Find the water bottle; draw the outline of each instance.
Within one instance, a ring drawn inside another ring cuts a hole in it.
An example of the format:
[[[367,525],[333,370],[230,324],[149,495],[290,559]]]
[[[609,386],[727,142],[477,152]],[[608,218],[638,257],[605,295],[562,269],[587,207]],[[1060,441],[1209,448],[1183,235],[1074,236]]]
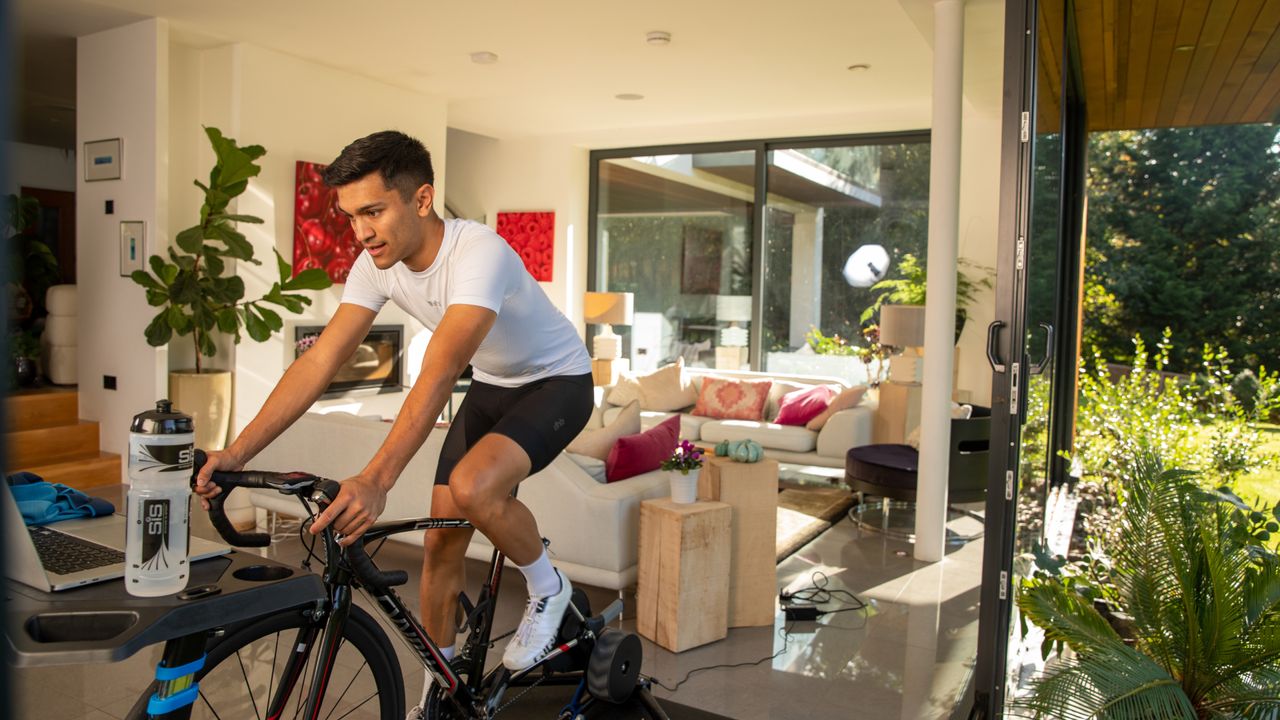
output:
[[[189,572],[188,560],[190,484],[194,455],[193,418],[172,410],[170,400],[159,400],[154,410],[138,414],[133,419],[129,438],[126,552],[125,586],[129,594],[146,597],[163,596],[181,591],[187,586]]]

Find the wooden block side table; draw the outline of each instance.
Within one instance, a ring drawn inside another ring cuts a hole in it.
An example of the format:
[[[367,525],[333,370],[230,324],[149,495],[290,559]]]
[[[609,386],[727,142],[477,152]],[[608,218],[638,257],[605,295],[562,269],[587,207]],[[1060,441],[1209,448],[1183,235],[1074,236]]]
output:
[[[642,501],[640,511],[640,551],[637,587],[637,630],[643,636],[672,652],[678,652],[724,638],[728,630],[729,548],[732,511],[729,505],[719,502],[674,503],[668,498]]]
[[[764,626],[773,624],[775,614],[776,578],[776,532],[779,470],[777,461],[766,459],[753,463],[738,463],[726,457],[710,457],[704,464],[699,479],[698,498],[727,503],[732,509],[730,551],[729,610],[728,627]]]
[[[873,442],[880,444],[890,443],[903,444],[907,436],[919,425],[922,396],[922,386],[918,384],[907,384],[890,381],[882,383],[879,387],[879,406],[873,418]]]

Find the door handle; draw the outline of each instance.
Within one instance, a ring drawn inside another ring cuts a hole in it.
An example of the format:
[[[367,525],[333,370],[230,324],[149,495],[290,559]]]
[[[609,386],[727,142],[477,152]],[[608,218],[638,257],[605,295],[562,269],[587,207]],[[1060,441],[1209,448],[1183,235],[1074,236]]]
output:
[[[1039,326],[1045,329],[1046,333],[1045,348],[1045,353],[1041,362],[1031,365],[1028,369],[1028,375],[1038,375],[1042,374],[1051,361],[1053,356],[1054,342],[1055,335],[1053,326],[1047,323],[1039,323]]]
[[[987,334],[987,343],[986,352],[988,361],[994,372],[998,373],[1002,373],[1006,372],[1006,365],[998,360],[997,354],[998,350],[997,348],[1000,331],[1006,324],[1000,320],[995,320],[989,324]]]

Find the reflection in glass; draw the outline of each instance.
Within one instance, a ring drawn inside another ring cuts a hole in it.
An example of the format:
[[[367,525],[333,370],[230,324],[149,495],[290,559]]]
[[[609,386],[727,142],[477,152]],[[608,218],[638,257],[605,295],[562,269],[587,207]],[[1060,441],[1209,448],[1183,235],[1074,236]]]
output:
[[[869,342],[863,338],[862,315],[880,293],[867,286],[853,287],[845,277],[845,265],[854,252],[867,245],[883,245],[895,265],[905,254],[923,255],[927,244],[929,145],[924,141],[874,145],[857,145],[770,150],[767,160],[768,200],[765,215],[762,348],[765,354],[763,369],[776,372],[834,376],[856,383],[868,381]]]
[[[617,328],[624,339],[623,355],[634,370],[650,370],[681,358],[689,367],[718,367],[718,361],[737,369],[747,364],[745,341],[728,352],[718,350],[726,340],[736,344],[741,335],[731,330],[749,330],[750,314],[738,301],[725,299],[751,296],[754,151],[718,152],[605,159],[598,164],[597,265],[600,290],[634,293],[634,317],[630,328]],[[719,317],[719,311],[729,312],[733,317]]]

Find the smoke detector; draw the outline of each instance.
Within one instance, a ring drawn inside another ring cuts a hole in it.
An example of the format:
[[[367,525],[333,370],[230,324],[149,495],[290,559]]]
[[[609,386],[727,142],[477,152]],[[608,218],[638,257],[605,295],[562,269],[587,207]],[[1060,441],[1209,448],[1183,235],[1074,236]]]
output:
[[[477,51],[470,54],[471,61],[476,64],[492,64],[497,62],[499,57],[496,53],[489,51]]]

